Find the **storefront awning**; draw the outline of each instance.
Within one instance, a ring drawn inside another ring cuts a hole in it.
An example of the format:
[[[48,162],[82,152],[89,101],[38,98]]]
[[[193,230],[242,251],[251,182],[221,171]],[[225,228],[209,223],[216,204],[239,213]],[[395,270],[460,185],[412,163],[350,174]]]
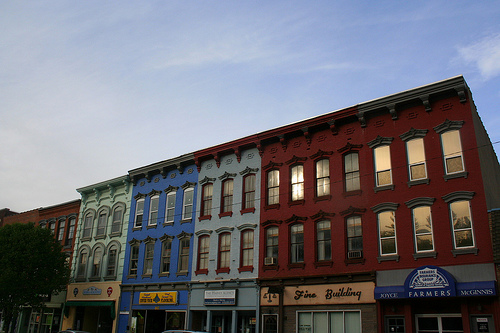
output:
[[[375,287],[374,295],[376,300],[392,299],[415,298],[444,297],[459,297],[482,296],[496,296],[496,281],[456,282],[453,276],[445,270],[439,267],[429,265],[420,267],[412,271],[407,277],[403,286],[391,286]]]
[[[65,304],[64,316],[68,317],[69,308],[72,307],[80,306],[84,307],[91,306],[106,307],[110,307],[111,315],[111,319],[115,319],[116,314],[115,309],[115,302],[113,301],[67,301]]]

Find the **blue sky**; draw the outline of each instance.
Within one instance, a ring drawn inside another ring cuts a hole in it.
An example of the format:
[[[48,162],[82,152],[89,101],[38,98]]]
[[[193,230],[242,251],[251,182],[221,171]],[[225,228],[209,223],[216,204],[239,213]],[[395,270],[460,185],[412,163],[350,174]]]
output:
[[[500,1],[494,1],[268,1],[81,1],[1,1],[0,9],[0,208],[23,211],[80,198],[75,189],[125,174],[132,169],[248,135],[458,75],[464,75],[492,142],[500,141],[500,112]]]

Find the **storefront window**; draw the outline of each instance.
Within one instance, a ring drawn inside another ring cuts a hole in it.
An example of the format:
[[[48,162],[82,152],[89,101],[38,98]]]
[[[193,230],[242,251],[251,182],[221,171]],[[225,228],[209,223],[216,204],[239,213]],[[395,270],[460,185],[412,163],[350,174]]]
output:
[[[324,312],[298,312],[298,322],[297,320],[298,327],[297,332],[302,333],[361,333],[361,315],[359,311],[333,311]]]
[[[417,324],[416,322],[417,333],[433,332],[438,333],[450,332],[453,333],[459,333],[464,332],[463,330],[462,319],[459,315],[455,316],[451,315],[430,315],[428,316],[423,316],[417,317]]]

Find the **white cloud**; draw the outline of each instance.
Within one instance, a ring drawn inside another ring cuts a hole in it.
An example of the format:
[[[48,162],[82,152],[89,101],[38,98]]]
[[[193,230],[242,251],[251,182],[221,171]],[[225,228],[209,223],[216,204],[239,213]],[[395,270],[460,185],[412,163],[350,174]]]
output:
[[[459,55],[462,60],[477,67],[483,79],[488,80],[499,75],[500,75],[500,32],[486,37],[468,46],[458,48]]]

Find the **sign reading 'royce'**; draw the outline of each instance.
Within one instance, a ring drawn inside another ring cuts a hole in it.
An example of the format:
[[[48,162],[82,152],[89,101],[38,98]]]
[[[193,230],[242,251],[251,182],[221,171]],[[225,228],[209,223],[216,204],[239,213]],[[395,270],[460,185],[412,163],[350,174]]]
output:
[[[373,295],[374,287],[374,283],[369,282],[363,283],[332,284],[326,285],[290,286],[284,287],[283,292],[283,301],[284,305],[304,305],[327,304],[348,304],[371,303],[375,302]],[[269,292],[269,288],[262,288],[261,293],[261,306],[268,306],[279,305],[279,294],[275,293]]]

